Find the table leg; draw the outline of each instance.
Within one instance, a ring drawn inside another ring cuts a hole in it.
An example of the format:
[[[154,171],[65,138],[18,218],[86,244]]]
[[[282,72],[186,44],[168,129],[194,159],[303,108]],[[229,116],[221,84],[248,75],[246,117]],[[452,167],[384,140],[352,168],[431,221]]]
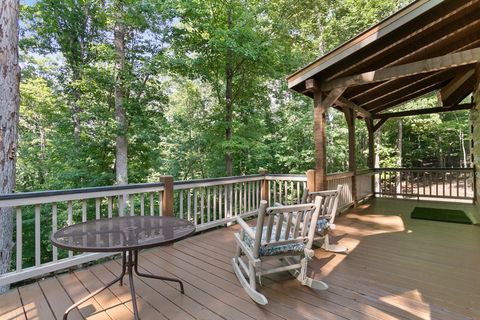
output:
[[[122,280],[125,274],[125,266],[124,268],[123,266],[121,275],[113,280],[103,287],[102,287],[85,297],[79,301],[75,303],[66,310],[63,316],[63,320],[67,320],[68,316],[69,313],[83,303],[99,293],[111,286],[117,282]]]
[[[134,318],[135,320],[139,320],[138,310],[136,298],[133,276],[133,272],[132,268],[133,268],[135,264],[134,260],[133,253],[134,252],[130,251],[128,253],[128,262],[127,262],[129,281],[130,289],[134,314]]]
[[[179,283],[181,293],[184,294],[184,286],[182,281],[178,279],[169,277],[159,276],[148,274],[142,273],[138,271],[138,250],[134,250],[134,260],[133,265],[135,273],[139,276],[149,278],[161,280],[175,282]]]

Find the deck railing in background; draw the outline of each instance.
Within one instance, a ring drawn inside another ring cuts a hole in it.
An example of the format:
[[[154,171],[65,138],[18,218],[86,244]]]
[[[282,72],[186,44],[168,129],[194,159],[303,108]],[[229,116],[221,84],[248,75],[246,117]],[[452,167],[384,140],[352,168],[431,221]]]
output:
[[[127,215],[162,215],[162,202],[164,187],[163,183],[152,183],[148,184],[133,184],[129,185],[54,191],[20,193],[0,196],[0,207],[11,207],[14,214],[14,241],[12,270],[8,273],[0,276],[0,285],[8,284],[101,258],[109,254],[75,254],[74,252],[52,247],[50,240],[51,235],[58,229],[68,225],[95,219]]]
[[[396,197],[418,199],[438,198],[455,199],[474,200],[474,168],[380,168],[375,170],[377,183],[375,193],[377,195],[385,197]]]
[[[166,190],[164,183],[137,184],[120,186],[54,191],[22,193],[0,196],[0,207],[11,207],[14,214],[14,242],[12,270],[8,273],[0,276],[0,286],[38,276],[101,258],[109,254],[78,254],[53,247],[50,242],[51,234],[64,226],[90,220],[125,215],[163,215],[164,205],[173,193],[173,211],[176,216],[193,222],[199,231],[228,224],[238,216],[246,217],[255,213],[262,196],[268,197],[270,206],[276,203],[293,204],[300,202],[307,184],[306,175],[286,174],[259,174],[254,175],[183,181],[174,181],[173,189]],[[336,189],[339,184],[343,185],[339,206],[341,210],[353,204],[352,189],[353,173],[328,174],[327,180],[329,189]],[[372,171],[358,172],[356,179],[357,201],[372,194]]]

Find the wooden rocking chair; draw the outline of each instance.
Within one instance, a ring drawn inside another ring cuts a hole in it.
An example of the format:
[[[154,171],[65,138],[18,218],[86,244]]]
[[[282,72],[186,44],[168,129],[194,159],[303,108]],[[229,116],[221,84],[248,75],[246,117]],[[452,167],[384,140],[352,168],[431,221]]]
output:
[[[312,203],[267,208],[267,201],[261,201],[257,217],[256,227],[251,227],[241,218],[237,216],[237,221],[241,228],[240,232],[234,235],[237,246],[235,255],[232,261],[233,268],[241,284],[252,299],[259,304],[264,305],[268,303],[266,297],[257,291],[256,286],[257,275],[261,284],[261,275],[279,272],[288,271],[299,280],[301,284],[315,289],[326,290],[328,287],[324,282],[307,277],[307,262],[315,256],[312,247],[320,206],[320,197]],[[282,260],[283,266],[272,268],[266,267],[261,263],[273,259]]]
[[[320,247],[326,251],[338,253],[346,253],[349,248],[335,244],[331,244],[329,238],[329,231],[336,228],[334,221],[337,214],[339,197],[343,187],[342,185],[338,185],[337,190],[330,190],[314,192],[310,192],[306,188],[302,199],[302,203],[311,203],[315,201],[317,197],[321,197],[320,211],[314,238],[314,245]]]

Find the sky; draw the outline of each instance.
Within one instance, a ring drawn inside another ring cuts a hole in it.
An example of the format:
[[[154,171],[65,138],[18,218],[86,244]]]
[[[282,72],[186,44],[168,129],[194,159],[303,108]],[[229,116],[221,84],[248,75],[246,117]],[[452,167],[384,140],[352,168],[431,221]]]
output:
[[[32,5],[36,3],[38,1],[36,0],[20,0],[20,4],[23,5]]]

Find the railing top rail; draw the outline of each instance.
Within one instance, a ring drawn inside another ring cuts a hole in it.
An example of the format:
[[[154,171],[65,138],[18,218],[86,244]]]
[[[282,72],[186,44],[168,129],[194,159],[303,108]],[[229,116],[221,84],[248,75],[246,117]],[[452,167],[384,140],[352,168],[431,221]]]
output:
[[[296,181],[307,181],[305,174],[267,174],[265,177],[266,180],[271,180],[269,181],[277,180]]]
[[[74,195],[79,194],[94,193],[114,191],[120,191],[141,189],[150,188],[163,188],[164,184],[162,183],[142,183],[140,184],[129,184],[125,185],[109,186],[93,187],[72,189],[58,190],[37,191],[33,192],[24,192],[8,194],[0,195],[0,201],[5,200],[17,199],[46,197],[64,195]]]
[[[423,168],[415,167],[413,168],[376,168],[373,170],[378,171],[446,171],[444,172],[452,171],[469,172],[473,172],[475,168]]]
[[[234,176],[204,179],[200,179],[179,181],[174,181],[174,190],[178,190],[194,188],[199,187],[205,187],[219,185],[225,185],[235,183],[243,182],[256,181],[263,180],[265,176],[260,174],[256,174],[254,175]]]

